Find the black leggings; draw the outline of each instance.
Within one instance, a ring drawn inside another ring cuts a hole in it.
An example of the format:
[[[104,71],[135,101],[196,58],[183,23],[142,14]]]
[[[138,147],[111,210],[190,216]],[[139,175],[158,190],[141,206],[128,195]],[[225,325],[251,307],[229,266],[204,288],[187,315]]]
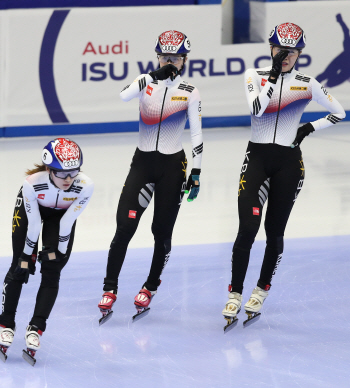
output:
[[[155,240],[154,251],[150,272],[145,286],[152,291],[156,290],[160,283],[160,276],[169,258],[171,250],[171,241],[173,229],[184,193],[186,182],[186,171],[187,161],[183,150],[174,154],[166,155],[157,151],[145,152],[136,149],[127,178],[120,197],[117,213],[117,229],[109,250],[106,278],[104,280],[104,291],[116,290],[118,286],[118,279],[125,257],[128,245],[136,230],[139,222],[151,199],[154,191],[155,195],[154,214],[152,225],[152,232]]]
[[[233,247],[232,262],[232,278],[231,283],[232,291],[242,293],[244,281],[249,261],[250,251],[261,222],[262,210],[264,203],[268,199],[265,221],[266,241],[266,246],[264,258],[258,283],[259,287],[268,290],[271,285],[271,281],[281,260],[283,251],[283,238],[286,225],[294,203],[303,185],[305,174],[301,151],[299,147],[293,149],[275,144],[261,144],[249,142],[241,171],[238,195],[239,223],[239,231]]]
[[[0,318],[1,325],[15,329],[15,316],[24,281],[24,277],[18,276],[14,272],[24,248],[27,231],[28,221],[24,207],[22,190],[21,188],[16,201],[13,217],[12,226],[12,237],[13,257],[11,266],[5,278],[3,288],[2,311]],[[29,324],[36,325],[40,330],[45,331],[46,327],[46,322],[54,305],[58,293],[60,276],[61,271],[68,261],[72,248],[74,239],[75,223],[74,223],[68,244],[67,255],[65,260],[58,262],[42,262],[41,267],[42,280],[37,295],[35,307],[33,316]],[[40,206],[39,208],[43,224],[42,229],[42,241],[43,249],[49,248],[58,248],[59,228],[60,221],[66,210],[57,210]],[[37,254],[38,246],[37,242],[33,254]]]

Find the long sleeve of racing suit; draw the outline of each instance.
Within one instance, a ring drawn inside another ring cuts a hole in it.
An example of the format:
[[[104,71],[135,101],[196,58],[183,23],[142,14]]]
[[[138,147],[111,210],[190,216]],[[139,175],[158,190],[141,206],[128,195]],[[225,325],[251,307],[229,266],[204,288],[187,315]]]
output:
[[[323,129],[329,126],[337,123],[346,117],[345,111],[339,102],[334,97],[330,95],[324,87],[315,79],[311,77],[312,89],[312,100],[323,106],[327,111],[332,112],[326,116],[311,123],[315,130]]]
[[[259,85],[260,81],[256,69],[248,69],[245,73],[245,81],[246,85],[245,90],[249,108],[252,115],[260,118],[264,113],[269,104],[271,97],[274,92],[283,93],[280,88],[279,84],[275,85],[267,80],[264,86],[261,90]],[[309,76],[312,90],[312,100],[323,106],[327,110],[332,113],[322,118],[312,122],[311,123],[316,131],[337,123],[346,117],[345,111],[339,102],[332,96],[326,90],[317,80]]]
[[[41,217],[38,203],[36,197],[35,191],[32,185],[25,180],[23,184],[23,188],[22,190],[25,209],[28,221],[28,226],[26,240],[23,252],[28,255],[32,254],[34,248],[39,236],[41,229]],[[77,218],[86,207],[92,195],[94,187],[91,183],[72,203],[63,216],[60,221],[59,238],[58,250],[62,253],[66,253],[67,248],[72,227]]]

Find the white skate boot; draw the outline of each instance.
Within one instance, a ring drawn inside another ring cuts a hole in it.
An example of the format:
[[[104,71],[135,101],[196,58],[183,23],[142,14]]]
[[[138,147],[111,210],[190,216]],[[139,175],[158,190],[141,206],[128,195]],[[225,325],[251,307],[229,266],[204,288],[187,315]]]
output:
[[[246,304],[244,306],[246,314],[248,315],[248,319],[243,323],[244,327],[249,325],[260,318],[261,312],[260,314],[260,310],[264,302],[268,295],[268,291],[266,291],[260,287],[256,287],[253,291],[250,298]]]
[[[11,345],[13,341],[14,336],[14,332],[11,328],[7,328],[3,326],[0,326],[0,358],[4,363],[7,359],[7,357],[6,353],[8,349]]]
[[[25,336],[27,351],[23,349],[23,353],[22,355],[25,360],[31,365],[34,366],[36,362],[35,356],[36,352],[36,351],[40,349],[40,338],[42,334],[42,331],[38,329],[38,327],[34,325],[28,325],[26,329],[26,333]]]
[[[224,328],[224,332],[225,332],[233,328],[237,324],[238,320],[237,315],[240,311],[241,309],[242,299],[242,295],[236,292],[231,292],[230,291],[228,296],[230,298],[229,299],[225,306],[225,307],[222,312],[223,315],[227,322],[227,324]],[[229,291],[231,288],[229,285]]]
[[[101,300],[98,306],[102,314],[102,318],[99,319],[99,324],[100,326],[111,318],[113,313],[112,308],[112,307],[115,302],[117,298],[117,291],[112,290],[110,291],[105,291],[103,295]]]

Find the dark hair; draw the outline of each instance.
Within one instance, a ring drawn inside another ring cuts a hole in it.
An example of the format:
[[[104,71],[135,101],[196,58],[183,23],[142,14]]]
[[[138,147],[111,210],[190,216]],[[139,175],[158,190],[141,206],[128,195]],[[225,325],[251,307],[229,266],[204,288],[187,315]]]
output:
[[[34,164],[35,168],[31,169],[27,169],[27,172],[26,170],[25,175],[29,176],[34,174],[38,172],[46,171],[46,165],[42,163],[43,164]]]

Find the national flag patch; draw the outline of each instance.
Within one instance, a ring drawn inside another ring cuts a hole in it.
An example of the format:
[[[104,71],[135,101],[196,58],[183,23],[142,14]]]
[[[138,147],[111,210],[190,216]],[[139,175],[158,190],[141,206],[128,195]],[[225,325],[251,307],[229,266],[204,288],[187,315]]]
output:
[[[40,199],[44,200],[45,198],[45,194],[39,194],[37,198]]]
[[[150,97],[152,95],[153,89],[152,87],[148,85],[146,91],[146,95],[147,93]]]
[[[267,81],[266,79],[262,78],[261,82],[261,86],[265,86],[265,85]]]
[[[134,218],[136,218],[136,214],[137,212],[133,210],[129,210],[129,216],[127,217],[132,218],[136,219]]]
[[[253,215],[258,215],[259,217],[260,213],[260,209],[256,207],[253,207]]]

